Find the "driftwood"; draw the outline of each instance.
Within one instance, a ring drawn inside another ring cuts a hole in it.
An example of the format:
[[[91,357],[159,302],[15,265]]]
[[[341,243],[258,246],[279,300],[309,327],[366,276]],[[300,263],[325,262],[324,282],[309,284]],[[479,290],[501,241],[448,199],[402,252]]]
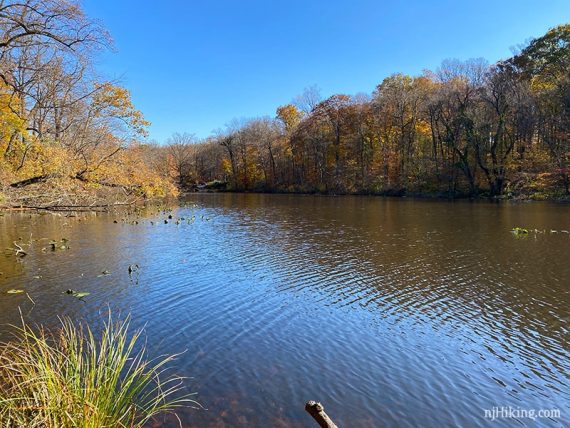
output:
[[[325,412],[322,404],[314,401],[308,401],[305,405],[305,409],[315,420],[319,424],[321,428],[339,428],[330,418]]]

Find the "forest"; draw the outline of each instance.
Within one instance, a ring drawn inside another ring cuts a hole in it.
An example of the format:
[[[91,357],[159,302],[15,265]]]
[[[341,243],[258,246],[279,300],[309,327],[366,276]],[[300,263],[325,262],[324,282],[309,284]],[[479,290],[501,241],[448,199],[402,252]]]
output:
[[[214,136],[196,145],[189,134],[174,134],[167,149],[180,184],[223,180],[231,190],[246,191],[312,192],[338,194],[431,195],[446,197],[493,197],[516,196],[540,199],[568,196],[570,183],[568,164],[570,153],[570,25],[566,24],[550,30],[543,36],[531,41],[511,58],[492,64],[483,59],[445,60],[436,71],[427,70],[417,76],[394,74],[384,79],[371,94],[336,94],[322,100],[317,87],[309,87],[289,104],[277,108],[275,118],[264,117],[232,122]]]
[[[570,24],[561,25],[521,46],[512,57],[492,64],[483,59],[444,60],[436,70],[426,70],[416,77],[397,73],[385,78],[370,94],[336,94],[324,99],[316,86],[309,87],[288,104],[277,107],[275,116],[235,120],[202,141],[187,133],[175,133],[164,145],[147,140],[148,121],[132,102],[129,90],[97,73],[95,58],[101,50],[112,49],[112,38],[100,24],[86,16],[78,4],[63,0],[0,1],[0,205],[10,207],[86,206],[101,203],[130,203],[142,199],[170,196],[204,187],[236,191],[285,192],[339,194],[422,195],[445,197],[514,197],[538,199],[565,198],[570,194]]]

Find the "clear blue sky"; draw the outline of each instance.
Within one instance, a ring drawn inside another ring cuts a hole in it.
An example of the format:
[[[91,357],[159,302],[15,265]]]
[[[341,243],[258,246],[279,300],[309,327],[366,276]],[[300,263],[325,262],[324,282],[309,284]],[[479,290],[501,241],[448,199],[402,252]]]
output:
[[[426,68],[436,68],[443,59],[485,57],[491,62],[510,56],[512,49],[532,37],[540,36],[550,27],[570,21],[570,0],[411,0],[407,1],[387,0],[179,0],[159,1],[137,0],[83,0],[87,15],[101,21],[110,32],[115,42],[116,52],[99,57],[99,69],[109,78],[118,78],[131,92],[136,105],[152,123],[149,137],[161,142],[174,132],[192,132],[203,138],[235,117],[273,116],[277,106],[287,103],[305,87],[317,84],[324,97],[337,93],[370,93],[383,78],[395,72],[417,74]]]

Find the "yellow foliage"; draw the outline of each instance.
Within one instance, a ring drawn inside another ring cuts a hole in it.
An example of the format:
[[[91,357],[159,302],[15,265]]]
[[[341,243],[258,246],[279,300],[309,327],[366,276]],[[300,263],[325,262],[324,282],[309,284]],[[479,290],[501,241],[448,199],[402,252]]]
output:
[[[226,158],[225,157],[222,161],[222,170],[228,175],[232,173],[232,168],[230,160]]]
[[[302,118],[302,112],[297,109],[294,105],[288,104],[277,108],[276,114],[278,119],[282,122],[284,126],[287,133],[292,132],[299,124]]]
[[[150,122],[146,120],[141,112],[135,108],[132,102],[130,92],[125,88],[113,85],[106,81],[105,83],[99,84],[93,98],[93,106],[100,116],[115,117],[123,120],[132,131],[141,136],[147,136],[148,133],[146,128],[150,126]]]
[[[11,94],[3,83],[0,83],[0,167],[2,179],[11,179],[13,176],[13,164],[14,156],[11,151],[21,145],[22,137],[26,138],[27,134],[25,128],[25,120],[19,116],[17,112],[21,111],[21,102],[19,98]]]
[[[427,136],[431,135],[431,127],[428,121],[426,120],[421,120],[421,119],[417,121],[416,126],[416,132],[421,135],[423,136]]]

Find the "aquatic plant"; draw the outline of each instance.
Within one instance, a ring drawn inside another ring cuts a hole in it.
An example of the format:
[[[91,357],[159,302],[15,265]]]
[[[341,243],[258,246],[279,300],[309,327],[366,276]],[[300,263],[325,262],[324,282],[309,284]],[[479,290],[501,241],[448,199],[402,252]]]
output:
[[[89,295],[91,294],[88,292],[79,292],[72,289],[69,289],[64,292],[64,293],[80,299]]]
[[[528,229],[524,228],[516,227],[511,230],[511,232],[514,234],[519,236],[522,235],[528,235],[529,233]]]
[[[60,240],[62,241],[50,240],[49,244],[49,248],[53,251],[60,250],[66,250],[70,248],[67,244],[69,239],[63,238]]]
[[[155,416],[195,402],[185,396],[177,398],[182,387],[182,378],[165,373],[166,366],[176,356],[164,356],[154,360],[147,360],[145,346],[136,351],[141,332],[136,332],[129,337],[129,319],[113,323],[110,315],[98,341],[89,326],[77,324],[66,318],[61,319],[61,328],[52,332],[43,328],[33,329],[23,321],[21,327],[15,327],[15,335],[13,340],[0,345],[0,427],[72,427],[93,428],[105,427],[132,428],[141,427]]]

